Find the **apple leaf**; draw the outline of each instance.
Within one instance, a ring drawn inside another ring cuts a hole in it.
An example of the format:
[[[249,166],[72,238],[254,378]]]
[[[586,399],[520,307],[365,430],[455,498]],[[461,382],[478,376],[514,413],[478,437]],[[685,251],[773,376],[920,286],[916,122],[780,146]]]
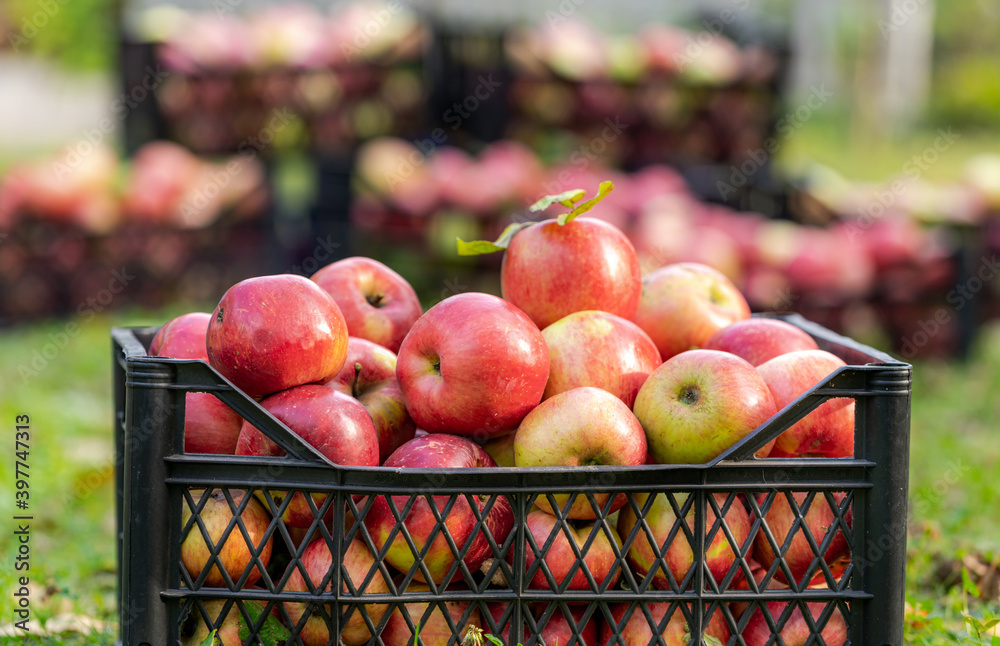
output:
[[[200,645],[201,646],[214,646],[218,640],[217,637],[217,630],[213,629],[206,637]]]
[[[508,225],[495,242],[486,241],[475,241],[467,242],[458,237],[457,242],[457,250],[459,255],[464,256],[471,256],[487,254],[505,250],[509,245],[511,240],[515,234],[527,227],[536,224],[536,222],[521,222]]]
[[[259,629],[258,637],[264,646],[278,646],[287,642],[291,635],[287,628],[276,618],[269,614]],[[258,602],[246,602],[244,606],[248,615],[252,621],[252,625],[257,625],[260,621],[260,617],[264,611],[264,607]],[[241,622],[238,634],[240,639],[245,643],[250,635],[249,628]]]
[[[711,635],[705,635],[704,638],[705,644],[708,646],[724,646],[721,640]]]
[[[572,189],[558,194],[545,196],[534,203],[529,207],[529,212],[536,212],[545,210],[553,204],[558,203],[569,208],[574,208],[575,204],[584,197],[585,193],[584,189]]]
[[[558,216],[558,221],[560,225],[564,225],[578,216],[591,210],[609,194],[614,188],[613,182],[609,181],[605,181],[600,184],[598,194],[593,198],[587,201],[577,205],[568,213],[562,214]]]

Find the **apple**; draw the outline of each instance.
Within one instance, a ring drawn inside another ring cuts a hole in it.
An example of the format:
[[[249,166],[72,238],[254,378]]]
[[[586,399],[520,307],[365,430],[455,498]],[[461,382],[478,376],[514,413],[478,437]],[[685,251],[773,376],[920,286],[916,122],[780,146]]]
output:
[[[210,364],[235,385],[252,397],[261,397],[296,386],[319,381],[341,370],[346,356],[348,335],[345,321],[334,299],[316,284],[301,276],[284,274],[246,279],[231,287],[222,297],[209,322],[207,334],[207,347]]]
[[[630,646],[654,643],[654,633],[658,634],[666,646],[687,646],[693,637],[693,631],[684,612],[679,605],[662,602],[642,602],[647,606],[656,628],[655,633],[641,607],[636,606],[626,621],[625,616],[631,604],[627,603],[612,604],[609,608],[623,643]],[[731,634],[722,611],[715,607],[704,629],[704,637],[713,637],[723,644],[729,641]],[[606,621],[601,628],[601,644],[616,644],[615,629]],[[673,613],[667,619],[667,613],[671,611],[673,607]],[[691,607],[690,612],[694,614],[695,610]],[[704,643],[697,639],[694,643]]]
[[[355,398],[366,408],[376,428],[379,444],[379,465],[397,448],[414,436],[416,428],[408,413],[396,377],[397,357],[391,350],[368,340],[353,336],[348,339],[347,356],[342,370],[322,383]]]
[[[625,404],[615,395],[596,387],[580,387],[555,395],[540,404],[526,416],[517,429],[514,440],[514,456],[516,467],[531,467],[615,465],[644,465],[647,449],[646,436],[640,423]],[[596,519],[599,511],[593,508],[585,495],[579,493],[565,514],[570,519]],[[564,493],[551,496],[560,509],[564,510],[572,494]],[[547,496],[540,496],[535,503],[538,507],[551,513],[555,513]],[[594,493],[595,502],[602,510],[611,493]],[[611,506],[609,513],[623,506],[626,502],[625,494],[619,494]]]
[[[481,445],[500,467],[512,467],[516,466],[515,461],[514,448],[516,431],[492,438]]]
[[[254,624],[246,621],[237,604],[233,603],[223,617],[223,611],[227,602],[223,600],[206,599],[202,601],[213,626],[219,625],[215,637],[222,646],[242,646],[244,639],[241,634],[248,635]],[[201,646],[210,633],[210,629],[203,616],[196,606],[192,605],[181,629],[181,646]],[[281,623],[278,617],[270,616],[265,619],[257,634],[265,644],[280,644],[289,638],[290,633]],[[256,622],[264,611],[265,603],[245,599],[242,603],[247,610],[252,622]]]
[[[803,616],[800,602],[796,604],[789,617],[780,630],[780,640],[787,646],[802,646],[813,643],[819,643],[819,636],[827,646],[841,646],[847,642],[847,627],[845,619],[839,610],[834,610],[824,627],[816,626],[820,633],[818,637],[811,629]],[[775,637],[770,626],[761,611],[760,607],[757,607],[741,634],[746,646],[764,646],[775,642]],[[787,608],[788,602],[768,602],[765,606],[776,624]],[[826,608],[827,603],[806,603],[814,623],[817,622]]]
[[[648,335],[632,322],[608,312],[589,310],[569,314],[541,331],[549,350],[550,362],[549,378],[543,396],[543,400],[576,387],[591,386],[601,388],[617,396],[630,408],[639,389],[650,373],[661,364],[659,351]]]
[[[564,520],[565,526],[551,514],[539,509],[529,511],[524,525],[537,547],[532,546],[526,536],[525,555],[525,576],[531,579],[525,583],[527,588],[537,590],[555,590],[569,579],[565,591],[591,590],[584,568],[584,563],[598,587],[607,583],[604,589],[612,591],[621,573],[622,564],[616,559],[612,539],[620,550],[621,541],[615,528],[610,526],[606,531],[600,524],[590,521]],[[542,565],[534,566],[551,537],[552,543],[544,554],[544,563],[553,579],[555,588],[549,585]],[[580,563],[573,550],[571,539],[581,553],[584,562]],[[509,550],[506,556],[507,561],[512,564],[514,550]],[[584,547],[591,535],[596,532],[588,550],[584,551]]]
[[[836,515],[821,491],[817,493],[807,511],[801,510],[808,493],[800,492],[791,494],[801,513],[793,510],[784,492],[777,492],[772,504],[765,514],[765,521],[779,548],[785,544],[795,525],[794,535],[785,554],[785,561],[796,583],[800,583],[816,557],[805,535],[806,529],[798,519],[803,518],[813,539],[819,547],[836,521]],[[840,577],[851,559],[850,547],[839,525],[823,558],[835,578]],[[763,527],[754,536],[754,557],[764,568],[769,570],[777,558]],[[809,584],[826,584],[826,578],[821,566],[817,565]],[[779,567],[774,577],[783,583],[789,583],[783,568]],[[840,505],[845,497],[845,493],[832,493],[835,503]],[[762,493],[757,496],[758,505],[763,505],[768,494]],[[849,509],[844,518],[850,526],[851,513]]]
[[[684,589],[682,582],[694,564],[693,549],[683,529],[679,527],[670,543],[670,533],[678,523],[678,518],[666,494],[636,493],[633,500],[641,511],[649,504],[643,525],[630,504],[620,509],[617,528],[619,534],[626,543],[636,524],[641,525],[628,551],[628,559],[635,572],[643,579],[653,571],[652,584],[657,589],[672,590],[669,578],[657,560],[661,555],[680,589]],[[705,548],[704,562],[717,583],[721,583],[748,542],[751,528],[750,518],[739,499],[734,499],[722,517],[736,542],[735,546],[729,542],[721,524]],[[718,518],[711,504],[706,503],[706,540]],[[696,502],[685,515],[685,521],[694,536]],[[677,492],[674,497],[678,509],[683,510],[689,494]],[[725,509],[726,494],[713,494],[720,510]],[[743,576],[740,570],[733,579],[738,582]],[[646,531],[646,526],[656,543],[651,543]],[[651,494],[655,499],[648,503]]]
[[[415,291],[403,277],[379,261],[364,257],[351,257],[337,261],[322,268],[310,278],[334,298],[344,317],[350,336],[363,338],[386,347],[393,352],[397,352],[402,341],[413,324],[422,314],[421,304]]]
[[[469,292],[451,296],[428,310],[413,326],[400,348],[397,365],[397,376],[409,413],[418,426],[432,434],[438,432],[487,438],[512,430],[541,399],[549,373],[549,355],[544,339],[535,324],[522,312],[508,302],[488,294]]]
[[[586,217],[578,217],[562,225],[556,220],[547,220],[523,229],[513,236],[503,258],[501,272],[501,289],[503,297],[525,312],[539,328],[544,328],[573,312],[600,309],[630,320],[636,312],[642,287],[638,257],[631,243],[621,230],[602,220]]]
[[[191,312],[175,317],[163,325],[154,336],[150,344],[149,351],[150,356],[157,356],[184,359],[200,359],[208,362],[208,356],[206,342],[208,325],[212,315],[206,312]]]
[[[243,421],[241,417],[211,393],[188,393],[185,397],[184,451],[188,453],[234,454]],[[211,314],[194,312],[181,315],[164,324],[152,339],[149,352],[151,356],[157,356],[208,361],[206,342],[207,328]]]
[[[638,393],[633,410],[646,433],[650,455],[660,464],[702,464],[710,461],[762,424],[777,412],[774,400],[763,378],[750,363],[735,355],[715,350],[690,350],[672,357],[652,373]],[[757,452],[756,457],[768,457],[773,441]]]
[[[491,503],[490,496],[478,495],[472,497],[479,514],[485,514],[483,529],[476,531],[477,519],[466,496],[458,495],[445,519],[445,523],[431,540],[431,534],[439,524],[427,498],[414,491],[413,495],[377,496],[364,521],[378,549],[383,550],[397,524],[389,499],[399,515],[412,497],[416,498],[402,522],[416,547],[417,553],[411,550],[401,530],[394,535],[384,559],[398,570],[405,573],[415,566],[416,555],[431,541],[423,562],[435,583],[441,583],[457,559],[448,545],[445,530],[460,550],[471,542],[464,558],[465,565],[474,573],[487,558],[493,558],[484,529],[488,531],[498,545],[502,544],[513,527],[514,519],[511,504],[505,496],[499,496]],[[382,466],[398,469],[446,468],[450,469],[496,467],[494,461],[482,447],[463,437],[445,434],[431,434],[414,438],[397,449]],[[433,496],[433,502],[439,513],[449,504],[451,495]],[[418,569],[416,579],[424,581],[424,573]],[[462,576],[460,568],[456,573],[460,580]]]
[[[729,352],[741,357],[756,367],[773,358],[791,352],[803,350],[817,350],[818,346],[811,336],[801,329],[782,320],[766,318],[752,318],[735,322],[715,333],[702,347],[706,349],[711,349]]]
[[[469,608],[469,602],[453,601],[444,601],[435,604],[424,602],[407,603],[403,605],[412,623],[419,628],[419,638],[424,646],[447,646],[456,634],[442,611],[442,606],[446,608],[452,624],[458,629],[459,643],[463,641],[470,626],[482,627],[479,610],[475,605],[469,612],[467,620],[462,620]],[[393,612],[381,634],[382,642],[385,646],[410,646],[415,643],[414,633],[407,624],[402,613],[401,606],[397,606]],[[406,590],[413,593],[426,593],[431,589],[425,584],[411,583]],[[433,608],[428,612],[429,607]]]
[[[683,351],[703,346],[716,332],[736,321],[750,318],[750,310],[746,300],[733,283],[720,272],[708,266],[696,263],[676,263],[656,269],[642,279],[641,299],[632,320],[650,336],[657,346],[664,361]]]
[[[378,569],[377,561],[361,537],[356,535],[344,552],[341,566],[343,592],[355,598],[367,595],[389,593],[390,583]],[[307,546],[301,557],[301,569],[293,563],[289,565],[290,574],[284,589],[293,592],[312,592],[311,588],[321,592],[329,592],[333,589],[334,566],[333,555],[325,539],[319,537]],[[292,630],[293,638],[297,635],[305,646],[324,646],[330,641],[329,627],[321,612],[311,604],[286,602],[284,608],[293,623],[288,627]],[[341,625],[340,643],[346,646],[357,646],[368,643],[372,638],[362,613],[366,613],[373,624],[377,626],[389,608],[386,604],[367,603],[363,605],[352,605],[353,613]],[[322,607],[329,616],[341,611],[332,605],[326,605]],[[308,609],[312,613],[303,621],[302,617]],[[371,572],[371,578],[366,586],[364,582]],[[349,580],[354,589],[354,595],[348,585]],[[327,580],[325,587],[320,586]]]
[[[855,401],[849,398],[837,398],[828,400],[780,435],[776,441],[771,455],[777,457],[852,457],[854,452]],[[838,357],[828,352],[816,349],[792,352],[778,356],[758,366],[758,371],[766,382],[779,409],[785,407],[846,363]]]
[[[542,603],[536,603],[529,606],[536,627],[541,626],[540,630],[533,631],[525,618],[523,639],[526,643],[532,636],[539,638],[534,643],[540,646],[597,646],[599,609],[595,609],[589,618],[583,623],[583,618],[587,607],[578,605],[566,605],[572,621],[568,619],[561,608],[554,603],[547,619],[543,619],[549,605]],[[513,615],[509,615],[507,621],[502,621],[509,604],[505,603],[488,603],[487,608],[499,630],[499,637],[504,644],[510,644],[510,623]]]
[[[260,405],[282,422],[305,442],[314,447],[336,464],[347,466],[379,466],[379,449],[377,432],[370,416],[362,404],[352,397],[336,390],[322,386],[307,384],[277,393],[263,400]],[[286,454],[280,446],[247,421],[243,423],[235,454],[253,456],[282,456]],[[297,491],[286,507],[282,517],[288,526],[307,527],[314,521],[314,516],[303,493]],[[276,505],[280,505],[286,492],[272,491],[272,496]],[[312,497],[318,508],[326,498],[326,494],[314,493]]]
[[[231,489],[232,509],[222,490],[215,489],[207,493],[208,497],[199,514],[208,537],[208,541],[199,524],[196,520],[181,542],[181,562],[194,581],[206,568],[211,566],[202,585],[206,587],[228,587],[219,564],[228,574],[237,590],[241,587],[239,581],[253,561],[253,553],[259,550],[259,562],[264,569],[269,561],[273,544],[272,537],[264,538],[271,519],[265,508],[255,499],[249,500],[239,516],[246,530],[246,536],[242,533],[238,524],[234,523],[231,532],[223,539],[226,530],[234,516],[234,509],[238,510],[246,495],[246,491]],[[253,585],[262,576],[261,567],[253,565],[242,587]],[[182,509],[182,525],[186,525],[193,514],[189,504],[185,503]],[[204,490],[192,491],[192,500],[197,505],[206,494]],[[213,550],[217,553],[220,564],[211,559]]]

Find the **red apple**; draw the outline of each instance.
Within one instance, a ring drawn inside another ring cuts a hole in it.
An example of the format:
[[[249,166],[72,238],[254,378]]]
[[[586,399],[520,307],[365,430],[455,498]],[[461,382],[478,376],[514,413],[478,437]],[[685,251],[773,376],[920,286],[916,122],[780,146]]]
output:
[[[463,641],[470,626],[482,627],[478,608],[474,606],[468,614],[468,619],[463,622],[463,617],[468,609],[470,603],[457,601],[443,601],[438,604],[423,602],[405,603],[404,607],[412,623],[419,628],[419,638],[424,646],[448,646],[452,638],[457,634],[459,643]],[[393,612],[381,634],[382,641],[385,646],[412,646],[415,642],[414,631],[406,624],[400,605]],[[405,591],[415,593],[427,593],[430,588],[426,584],[411,583]],[[446,608],[451,621],[458,630],[454,632],[442,610],[442,606]]]
[[[651,542],[631,505],[626,505],[619,513],[617,529],[623,541],[627,541],[636,524],[640,524],[637,534],[628,551],[628,560],[636,574],[643,578],[653,571],[652,584],[657,589],[672,590],[669,577],[656,560],[662,556],[679,589],[684,589],[682,582],[694,563],[693,549],[683,529],[679,527],[669,545],[670,535],[679,520],[665,493],[654,494],[654,501],[647,503],[650,493],[636,493],[633,498],[640,511],[650,504],[644,520],[655,542]],[[730,570],[748,541],[752,522],[739,499],[734,499],[722,517],[736,542],[735,546],[729,542],[722,526],[718,528],[705,548],[705,562],[712,577],[720,584]],[[713,506],[706,502],[706,540],[718,518]],[[695,527],[695,502],[685,514],[686,523],[694,535]],[[688,498],[688,493],[678,493],[673,495],[678,510],[683,510]],[[714,498],[720,510],[725,509],[726,494],[715,494]],[[742,579],[742,572],[737,572],[734,581]]]
[[[211,393],[188,393],[185,397],[185,417],[184,450],[188,453],[234,454],[244,419]],[[198,359],[208,361],[206,342],[207,328],[211,314],[195,312],[182,315],[173,319],[160,328],[150,343],[150,355],[186,359]]]
[[[340,260],[324,267],[315,273],[311,279],[333,297],[342,312],[350,335],[368,340],[386,347],[393,352],[397,352],[402,341],[413,324],[422,314],[422,308],[416,293],[404,278],[386,265],[374,259],[362,257],[353,257]]]
[[[438,432],[488,437],[512,430],[541,399],[549,373],[548,350],[540,331],[525,314],[509,303],[491,295],[479,293],[462,293],[445,299],[430,309],[414,324],[402,345],[398,356],[397,377],[409,412],[419,427],[431,433]]]
[[[208,356],[206,342],[207,332],[211,314],[203,312],[191,312],[176,317],[167,322],[157,331],[150,344],[148,355],[184,359],[200,359],[208,362]]]
[[[649,335],[656,344],[664,361],[683,351],[702,346],[718,331],[736,321],[750,318],[750,310],[746,300],[732,282],[717,270],[697,263],[677,263],[654,270],[642,279],[642,297],[632,320]]]
[[[603,586],[607,582],[606,590],[613,589],[621,573],[621,563],[616,560],[612,540],[620,549],[621,541],[613,526],[605,530],[602,526],[591,521],[579,521],[565,520],[565,527],[552,515],[539,509],[528,512],[524,525],[537,547],[533,546],[526,536],[525,555],[525,576],[531,576],[525,587],[537,590],[555,590],[569,579],[565,591],[591,590],[584,568],[584,563],[591,574],[597,586]],[[551,536],[552,543],[544,554],[544,562],[553,579],[555,587],[550,586],[541,565],[534,567]],[[571,545],[571,539],[581,553],[583,564],[578,560]],[[597,532],[587,551],[583,549],[591,534]],[[506,556],[508,563],[512,562],[513,550],[509,550]]]
[[[390,589],[389,583],[377,569],[376,559],[360,536],[355,536],[344,552],[341,571],[343,579],[342,589],[346,595],[361,597],[365,595],[388,593]],[[303,552],[301,561],[309,580],[308,584],[300,568],[293,563],[288,566],[291,572],[284,590],[297,592],[308,591],[312,588],[328,593],[333,587],[331,572],[335,565],[331,551],[324,538],[320,537],[314,540]],[[293,637],[298,636],[306,646],[324,646],[330,641],[329,626],[317,607],[305,621],[300,631],[296,631],[310,605],[302,603],[285,603],[285,609],[293,623],[290,627]],[[388,609],[386,604],[353,605],[353,612],[347,620],[341,622],[340,642],[346,646],[357,646],[368,643],[372,638],[363,617],[363,612],[367,614],[373,624],[377,626]],[[327,604],[323,610],[331,616],[342,610]],[[364,580],[372,573],[369,583],[364,587]],[[354,589],[354,594],[350,595],[349,579]],[[321,588],[323,581],[327,581],[325,588]]]
[[[604,390],[592,387],[579,387],[556,395],[541,403],[523,419],[514,437],[514,452],[515,464],[520,467],[582,466],[604,465],[640,465],[644,463],[647,449],[646,436],[640,423],[625,404],[616,396]],[[565,515],[577,519],[593,519],[598,517],[598,510],[593,509],[585,495],[579,493]],[[567,493],[559,493],[552,496],[559,509],[565,509],[571,495]],[[555,513],[547,496],[540,496],[535,504],[544,510]],[[594,500],[602,509],[611,494],[595,493]],[[626,503],[625,494],[618,494],[608,514]]]
[[[252,278],[237,283],[224,294],[213,314],[208,327],[207,345],[209,361],[213,367],[252,397],[260,397],[296,386],[319,381],[339,371],[343,365],[347,348],[347,328],[340,310],[331,296],[314,283],[301,276],[287,274]]]
[[[654,634],[659,634],[666,646],[687,646],[694,636],[687,617],[679,605],[673,607],[673,612],[664,624],[667,613],[671,611],[672,603],[645,602],[658,633],[655,633],[641,607],[636,607],[626,622],[625,615],[628,611],[630,604],[626,603],[614,604],[609,608],[624,644],[631,645],[644,645],[653,642]],[[712,637],[724,644],[729,641],[731,634],[722,611],[716,608],[705,626],[704,635]],[[618,644],[614,637],[615,631],[609,623],[605,622],[601,629],[601,644]],[[689,609],[692,615],[696,610]]]
[[[316,385],[304,385],[277,393],[262,401],[261,405],[307,443],[314,447],[334,463],[347,466],[378,466],[378,436],[372,420],[365,408],[354,398],[330,388]],[[236,455],[265,456],[282,456],[286,454],[280,446],[248,422],[244,422],[237,446]],[[303,493],[297,491],[285,509],[283,517],[287,524],[299,527],[307,527],[314,521],[314,516]],[[326,498],[326,494],[314,493],[312,497],[318,508]],[[285,496],[284,492],[272,491],[274,502],[279,505]]]
[[[780,631],[781,642],[788,646],[804,646],[808,643],[818,643],[821,636],[822,642],[828,646],[841,646],[847,642],[847,627],[845,619],[839,610],[834,611],[824,626],[816,626],[820,632],[818,636],[811,629],[803,616],[800,601],[796,605]],[[746,646],[763,646],[774,643],[774,634],[758,606],[741,634]],[[788,602],[768,602],[765,606],[776,624],[787,609]],[[826,607],[826,603],[806,603],[814,623],[818,621]]]
[[[596,609],[586,621],[581,624],[587,607],[578,605],[567,605],[572,620],[568,619],[561,608],[554,604],[547,619],[543,619],[547,609],[547,604],[537,603],[530,606],[531,611],[536,627],[540,626],[540,630],[532,631],[529,624],[525,619],[523,636],[526,643],[531,637],[539,637],[535,643],[541,646],[597,646],[597,642],[600,610]],[[500,639],[506,644],[510,644],[510,625],[512,614],[503,622],[503,615],[507,611],[508,603],[489,603],[488,609],[493,619],[498,625]],[[484,632],[489,632],[484,626]]]
[[[403,522],[419,554],[429,540],[431,543],[423,562],[435,583],[441,583],[456,560],[444,534],[446,529],[460,550],[471,541],[471,545],[463,561],[471,572],[477,570],[487,558],[493,557],[484,530],[474,531],[477,521],[468,498],[459,495],[445,519],[445,524],[431,540],[431,534],[438,524],[427,498],[414,491],[415,499]],[[412,439],[397,449],[382,466],[398,469],[496,467],[495,463],[482,447],[463,437],[445,434],[432,434]],[[509,500],[501,495],[492,502],[489,496],[472,496],[480,514],[486,513],[484,527],[498,544],[502,544],[513,527],[513,512]],[[383,549],[397,522],[386,496],[378,496],[364,520],[379,550]],[[411,550],[401,530],[395,535],[384,559],[399,571],[406,573],[415,565],[417,554]],[[392,504],[399,515],[409,502],[411,495],[391,496]],[[439,513],[449,504],[450,496],[439,495],[432,498]],[[415,577],[423,582],[424,574],[419,569]],[[460,568],[455,575],[459,581],[462,577]]]
[[[800,583],[816,557],[806,537],[806,529],[798,519],[802,517],[817,545],[821,545],[836,521],[836,515],[821,491],[816,494],[807,511],[802,510],[808,493],[800,492],[791,494],[801,514],[793,510],[784,492],[777,492],[770,508],[765,514],[765,521],[777,545],[783,546],[795,526],[794,535],[785,554],[785,561],[796,583]],[[823,556],[834,578],[839,577],[850,562],[850,547],[838,523],[835,535]],[[776,559],[775,552],[762,527],[754,538],[754,556],[761,566],[769,570]],[[810,584],[825,584],[827,578],[818,564],[810,580]],[[789,583],[783,568],[778,568],[775,576],[780,582]],[[845,497],[845,493],[833,493],[835,504],[840,505]],[[768,494],[760,493],[757,497],[758,504],[763,505]],[[845,516],[846,522],[850,523],[851,514],[849,509]]]
[[[618,397],[630,408],[639,389],[646,379],[661,363],[659,352],[650,337],[632,322],[607,312],[589,310],[570,314],[541,330],[549,350],[550,362],[549,377],[542,400],[580,386],[592,386],[604,389]]]
[[[503,297],[524,311],[539,328],[543,328],[574,312],[586,310],[602,310],[630,320],[636,312],[641,290],[641,277],[638,259],[631,243],[619,229],[601,220],[585,217],[578,217],[561,226],[557,220],[547,220],[524,229],[514,235],[504,255],[501,272],[501,286]]]
[[[378,435],[380,465],[397,448],[414,436],[416,428],[408,413],[396,377],[397,356],[389,349],[367,340],[349,336],[347,356],[342,370],[326,380],[324,384],[357,399],[367,410],[373,421]]]
[[[221,599],[217,600],[204,599],[203,604],[213,626],[218,626],[216,636],[221,646],[243,646],[244,640],[240,633],[247,635],[265,609],[265,604],[258,601],[247,600],[243,601],[252,622],[248,623],[236,603],[232,604],[223,617],[223,611],[227,602]],[[200,646],[209,635],[210,629],[203,616],[196,606],[192,605],[181,629],[181,646]],[[262,638],[266,635],[279,642],[289,639],[290,634],[277,617],[269,616],[265,620],[258,633]]]
[[[773,358],[786,353],[803,350],[817,350],[818,346],[811,336],[801,329],[781,320],[765,318],[752,318],[735,322],[717,332],[704,344],[702,348],[730,352],[745,359],[753,365],[758,366]]]
[[[692,350],[680,353],[667,361],[653,372],[638,393],[633,410],[646,433],[650,454],[657,462],[667,464],[698,464],[710,461],[755,429],[776,413],[777,408],[764,380],[754,367],[743,359],[732,354],[713,350]],[[757,457],[767,457],[773,442],[757,452]]]
[[[855,401],[848,398],[836,398],[825,402],[778,437],[770,455],[777,457],[852,457],[854,450],[854,421]],[[845,362],[833,354],[818,349],[792,352],[771,359],[756,368],[767,384],[778,408],[782,409],[839,368],[845,366]]]
[[[265,508],[255,499],[249,500],[239,516],[246,530],[245,537],[237,523],[233,523],[233,528],[223,540],[227,528],[244,500],[246,491],[229,489],[233,507],[229,504],[223,491],[216,489],[210,492],[199,514],[209,540],[196,520],[181,542],[181,561],[193,580],[197,579],[206,568],[210,568],[202,585],[206,587],[228,587],[218,563],[211,559],[212,551],[216,552],[222,567],[231,579],[236,589],[240,589],[240,579],[249,566],[250,571],[241,587],[250,587],[262,576],[261,568],[252,564],[255,552],[259,551],[259,559],[262,566],[266,568],[272,551],[273,536],[263,540],[271,519]],[[193,514],[191,506],[185,502],[182,506],[182,524],[186,525]],[[192,491],[192,500],[197,506],[205,494],[204,490]]]

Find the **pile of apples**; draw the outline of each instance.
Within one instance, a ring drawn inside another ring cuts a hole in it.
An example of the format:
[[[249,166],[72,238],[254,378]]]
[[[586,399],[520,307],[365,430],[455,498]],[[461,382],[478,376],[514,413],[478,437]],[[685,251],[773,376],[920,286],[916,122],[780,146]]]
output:
[[[204,360],[327,458],[338,465],[395,469],[534,468],[707,463],[753,431],[793,400],[845,364],[796,327],[775,319],[751,318],[746,300],[724,275],[696,262],[669,265],[641,276],[638,253],[621,229],[583,213],[600,210],[613,185],[607,181],[592,200],[578,189],[545,198],[531,207],[539,212],[561,205],[567,210],[556,218],[514,225],[495,242],[459,242],[459,253],[503,251],[502,296],[460,292],[423,311],[414,291],[398,273],[371,258],[353,257],[328,265],[311,277],[280,275],[251,278],[229,288],[213,313],[189,313],[165,324],[151,342],[150,355]],[[832,534],[823,558],[833,577],[839,577],[851,556],[842,531],[851,523],[843,494],[770,493],[748,500],[741,494],[717,494],[706,519],[710,525],[721,514],[737,545],[719,528],[706,549],[706,565],[720,582],[736,561],[738,551],[753,542],[751,558],[762,581],[787,538],[786,565],[767,579],[771,587],[794,582],[829,585],[821,569],[812,569],[811,540],[820,545]],[[539,495],[525,521],[528,538],[526,567],[541,558],[560,586],[578,561],[563,523],[572,527],[579,550],[594,536],[582,557],[598,585],[615,585],[620,574],[612,546],[628,541],[627,562],[638,577],[652,576],[654,588],[671,589],[669,577],[656,566],[656,551],[623,493],[613,498],[596,487],[595,507],[584,497],[555,492]],[[276,509],[286,527],[304,532],[330,504],[325,495],[259,491],[245,507],[218,491],[211,492],[216,518],[201,509],[204,530],[188,521],[181,560],[195,585],[245,587],[257,582],[273,548],[262,539]],[[429,497],[373,494],[359,518],[389,566],[402,574],[420,566],[417,580],[444,583],[457,558],[442,534],[430,541],[437,523]],[[255,456],[285,455],[276,443],[206,392],[186,395],[184,451]],[[838,399],[826,402],[756,453],[757,457],[853,456],[854,401]],[[501,546],[514,529],[514,512],[506,496],[457,496],[445,521],[469,571],[491,571],[487,532]],[[692,568],[692,550],[683,532],[672,531],[680,508],[693,531],[694,508],[681,494],[634,494],[653,536],[662,544],[675,534],[664,558],[677,582]],[[283,589],[302,591],[321,584],[333,565],[328,542],[316,533]],[[376,562],[360,533],[349,546],[343,564],[354,583],[366,579]],[[329,625],[316,613],[300,627],[306,645],[327,643]],[[644,615],[637,612],[620,628],[629,643],[646,643],[651,634]],[[747,644],[763,644],[772,634],[759,607],[742,634]],[[372,637],[358,612],[343,626],[343,644],[364,644]],[[393,616],[382,638],[395,645],[414,642],[403,617]],[[663,632],[667,644],[688,643],[684,613],[674,613]],[[606,643],[613,631],[595,616],[580,628],[587,643]],[[781,633],[787,644],[811,630],[797,606]],[[821,629],[828,645],[846,640],[845,620],[836,612]],[[566,643],[568,619],[553,617],[542,634],[547,643]],[[217,545],[238,511],[247,534],[233,530],[212,560],[206,539]],[[709,622],[705,633],[725,642],[731,636],[720,611]],[[364,593],[386,592],[390,586],[377,568]],[[431,543],[421,565],[397,527],[402,522],[418,550]],[[283,603],[291,629],[307,609],[300,603]],[[577,569],[568,590],[591,590],[585,574]],[[765,520],[773,537],[750,534],[756,516]],[[365,609],[377,625],[388,607],[371,603]],[[527,586],[547,590],[550,585],[539,569]],[[651,613],[661,620],[669,604],[651,604]],[[439,608],[437,628],[452,635]],[[483,625],[477,608],[466,625]],[[424,643],[439,643],[425,624]],[[767,606],[776,619],[787,604]],[[809,604],[815,620],[825,604]],[[627,603],[612,610],[624,621]],[[450,496],[433,497],[440,510]],[[552,542],[543,555],[531,547]],[[497,619],[506,608],[489,608]]]

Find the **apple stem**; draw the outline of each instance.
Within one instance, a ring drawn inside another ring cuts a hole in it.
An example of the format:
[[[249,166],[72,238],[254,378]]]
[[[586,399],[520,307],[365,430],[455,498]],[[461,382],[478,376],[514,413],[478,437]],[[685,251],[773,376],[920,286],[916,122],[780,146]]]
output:
[[[380,307],[382,302],[384,298],[384,294],[375,294],[373,295],[366,296],[366,299],[369,304],[375,307]]]
[[[359,361],[354,364],[354,369],[355,373],[354,378],[352,382],[352,395],[356,398],[359,396],[360,392],[359,384],[360,380],[360,374],[362,369],[362,365]]]

